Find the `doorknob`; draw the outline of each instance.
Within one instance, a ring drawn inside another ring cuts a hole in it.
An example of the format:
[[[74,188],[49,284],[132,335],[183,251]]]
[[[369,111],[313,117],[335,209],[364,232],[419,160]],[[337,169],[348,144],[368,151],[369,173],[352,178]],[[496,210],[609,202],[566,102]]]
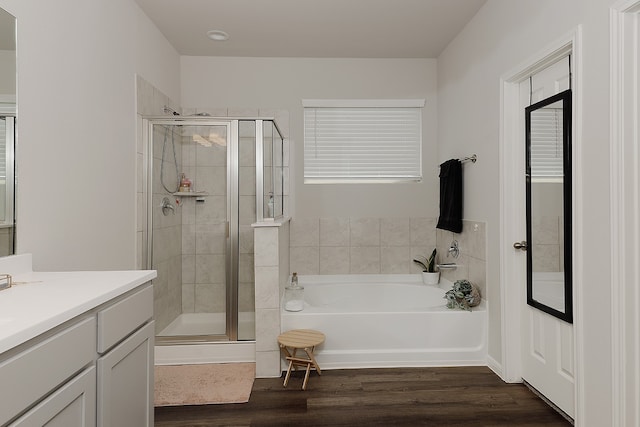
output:
[[[523,241],[514,243],[513,246],[515,249],[519,249],[525,251],[527,250],[527,242],[523,240]]]

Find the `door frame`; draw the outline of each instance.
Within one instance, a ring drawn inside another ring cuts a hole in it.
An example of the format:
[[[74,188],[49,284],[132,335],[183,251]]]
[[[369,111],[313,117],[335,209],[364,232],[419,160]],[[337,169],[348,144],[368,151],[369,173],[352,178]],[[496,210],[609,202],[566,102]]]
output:
[[[610,128],[611,235],[612,337],[612,378],[613,426],[640,425],[640,409],[637,404],[640,394],[640,313],[640,273],[637,261],[640,257],[640,186],[637,179],[640,175],[639,143],[640,125],[638,118],[640,111],[640,75],[637,67],[640,61],[640,42],[637,35],[640,30],[640,0],[620,0],[610,8],[610,73],[611,77]]]
[[[523,207],[516,208],[511,202],[523,189],[518,180],[512,179],[515,175],[514,164],[522,161],[512,148],[514,141],[524,141],[524,128],[519,106],[519,83],[570,53],[572,61],[572,91],[573,119],[572,123],[573,157],[572,179],[573,185],[572,199],[573,211],[573,280],[575,372],[575,421],[582,419],[581,414],[583,395],[580,389],[584,383],[582,367],[583,330],[582,295],[582,262],[583,256],[581,234],[583,228],[582,213],[578,207],[582,205],[583,193],[581,157],[581,140],[582,116],[581,109],[582,89],[581,26],[568,33],[502,76],[501,80],[500,129],[500,269],[502,360],[499,373],[506,382],[522,382],[521,343],[520,331],[521,319],[520,307],[525,297],[525,286],[512,286],[519,281],[526,262],[523,256],[518,258],[513,248],[513,242],[521,240],[524,229],[524,218],[514,221],[517,211]]]

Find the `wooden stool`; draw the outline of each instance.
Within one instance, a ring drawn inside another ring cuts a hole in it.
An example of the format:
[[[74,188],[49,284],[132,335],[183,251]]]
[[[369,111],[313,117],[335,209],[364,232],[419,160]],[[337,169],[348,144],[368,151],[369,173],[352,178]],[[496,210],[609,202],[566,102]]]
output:
[[[308,380],[310,371],[312,365],[320,376],[321,370],[315,359],[313,352],[316,346],[322,344],[325,339],[325,335],[318,331],[306,329],[297,329],[288,331],[278,336],[278,342],[282,352],[289,364],[283,386],[287,387],[292,368],[295,370],[298,366],[306,366],[306,371],[304,380],[302,390],[306,390]],[[298,357],[296,353],[300,349],[304,350],[307,357]]]

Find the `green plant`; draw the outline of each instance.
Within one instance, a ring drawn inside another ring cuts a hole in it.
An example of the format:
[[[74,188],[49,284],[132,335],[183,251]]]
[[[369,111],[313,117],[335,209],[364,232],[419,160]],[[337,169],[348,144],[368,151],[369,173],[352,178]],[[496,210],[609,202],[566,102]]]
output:
[[[436,265],[436,258],[437,250],[434,248],[431,254],[428,259],[423,257],[419,257],[412,261],[422,266],[424,272],[437,272]]]
[[[480,292],[477,286],[464,279],[456,281],[453,286],[452,289],[446,292],[444,297],[447,301],[446,307],[452,310],[456,308],[471,311],[471,307],[480,304],[481,298]]]

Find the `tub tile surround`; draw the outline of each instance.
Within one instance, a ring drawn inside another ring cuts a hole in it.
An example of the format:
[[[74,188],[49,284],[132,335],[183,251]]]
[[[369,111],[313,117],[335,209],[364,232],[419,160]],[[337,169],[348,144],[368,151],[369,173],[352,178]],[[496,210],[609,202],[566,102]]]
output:
[[[332,218],[292,218],[290,232],[291,270],[303,274],[405,274],[418,273],[422,270],[412,260],[418,256],[428,257],[434,247],[438,249],[438,263],[454,262],[459,266],[455,269],[442,271],[442,276],[449,280],[467,279],[479,286],[483,295],[486,295],[486,226],[484,222],[464,220],[462,234],[436,229],[437,218],[421,217],[377,218]],[[454,239],[458,241],[460,250],[460,257],[456,259],[448,255],[448,248]]]
[[[417,273],[422,270],[412,262],[413,257],[429,253],[436,245],[435,218],[374,218],[345,218],[333,217],[331,218],[292,218],[291,223],[291,268],[301,274],[400,274]]]
[[[477,221],[463,220],[463,229],[461,233],[455,233],[444,230],[437,229],[437,237],[438,263],[454,263],[459,266],[455,269],[442,269],[441,276],[453,282],[460,279],[466,279],[475,284],[479,287],[483,298],[487,296],[486,269],[486,223]],[[448,250],[453,240],[457,240],[460,254],[457,259],[449,255]]]

